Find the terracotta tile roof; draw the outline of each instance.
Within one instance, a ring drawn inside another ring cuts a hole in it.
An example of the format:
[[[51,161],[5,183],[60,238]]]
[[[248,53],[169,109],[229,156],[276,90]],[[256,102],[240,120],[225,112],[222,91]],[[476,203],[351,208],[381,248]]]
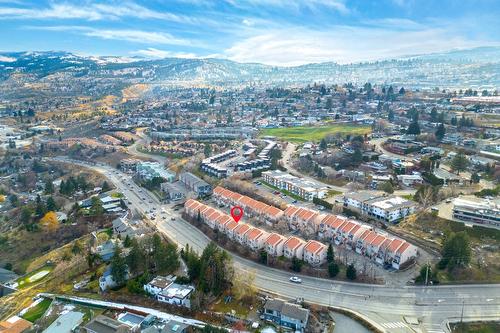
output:
[[[214,189],[213,190],[213,194],[214,194],[218,195],[223,193],[225,189],[222,187],[218,186]]]
[[[381,235],[378,235],[375,239],[374,238],[370,244],[371,246],[376,247],[380,246],[386,239],[387,238]]]
[[[214,210],[211,214],[207,216],[208,219],[214,221],[219,218],[222,214],[222,213],[214,209]]]
[[[351,234],[354,235],[361,227],[361,225],[357,224],[347,233],[351,235]]]
[[[367,235],[363,240],[363,241],[365,244],[369,244],[378,236],[376,232],[370,231]]]
[[[285,216],[289,217],[293,217],[297,212],[299,209],[299,207],[293,206],[288,206],[285,210],[284,212]]]
[[[292,250],[297,248],[305,243],[302,239],[292,236],[285,242],[284,246]]]
[[[346,223],[340,228],[341,232],[346,233],[347,233],[351,230],[356,226],[356,223],[350,222],[352,221],[347,221],[347,223]]]
[[[233,231],[239,235],[243,235],[251,229],[252,227],[248,226],[250,225],[240,223],[239,227],[238,227]]]
[[[403,253],[409,248],[411,244],[405,241],[397,250],[396,253],[402,254]]]
[[[330,214],[325,214],[325,215],[321,221],[321,223],[325,225],[329,225],[334,221],[335,217],[334,215]]]
[[[223,226],[227,223],[233,219],[229,216],[225,214],[223,214],[215,221],[216,223],[217,224]]]
[[[384,242],[380,245],[380,249],[385,250],[389,245],[392,241],[392,239],[390,239],[386,238]]]
[[[331,226],[333,228],[337,230],[341,228],[346,224],[348,223],[347,220],[343,219],[337,217],[333,222]]]
[[[273,206],[268,206],[266,210],[266,214],[269,216],[276,217],[278,217],[283,214],[283,212],[282,210],[277,208]]]
[[[324,244],[314,240],[309,240],[306,245],[305,244],[304,250],[310,253],[318,254],[319,253],[326,250],[327,247]]]
[[[403,241],[398,239],[394,239],[391,243],[388,248],[388,251],[395,253],[403,243]]]
[[[371,231],[372,230],[365,230],[358,239],[359,240],[363,240],[368,236]]]
[[[226,230],[231,231],[235,230],[239,225],[238,223],[233,220],[229,221],[225,226]]]
[[[258,228],[254,228],[246,234],[246,235],[249,240],[255,240],[259,238],[264,235],[265,235],[265,232],[262,230]]]
[[[185,202],[184,206],[188,208],[193,204],[196,202],[196,201],[192,199],[189,199]]]
[[[271,233],[269,237],[267,239],[265,243],[272,246],[275,246],[282,242],[284,242],[286,238],[283,236],[277,233]]]
[[[207,207],[207,209],[202,211],[202,215],[205,217],[206,217],[210,216],[214,211],[215,213],[215,209],[211,207]]]

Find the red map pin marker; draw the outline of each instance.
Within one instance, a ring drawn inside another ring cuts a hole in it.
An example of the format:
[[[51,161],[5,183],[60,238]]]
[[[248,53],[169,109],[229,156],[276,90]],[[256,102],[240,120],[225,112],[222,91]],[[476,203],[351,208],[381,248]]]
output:
[[[232,217],[235,221],[235,222],[239,222],[239,221],[243,215],[243,210],[242,208],[238,206],[235,206],[231,208],[230,212]]]

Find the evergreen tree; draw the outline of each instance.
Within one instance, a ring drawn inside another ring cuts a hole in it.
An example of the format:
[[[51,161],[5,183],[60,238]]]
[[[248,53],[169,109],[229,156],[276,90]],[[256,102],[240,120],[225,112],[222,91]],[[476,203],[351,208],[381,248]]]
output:
[[[357,272],[355,266],[354,268],[354,264],[349,264],[346,270],[346,278],[350,280],[355,280],[357,276]]]
[[[303,261],[294,256],[292,259],[292,264],[291,269],[296,272],[300,272],[303,264]]]
[[[332,244],[329,244],[327,251],[327,262],[330,263],[334,262],[334,252]]]
[[[54,187],[52,182],[48,180],[45,183],[45,188],[44,190],[45,194],[50,194],[54,193]]]
[[[420,135],[421,131],[420,132],[420,127],[418,121],[419,120],[413,120],[410,124],[406,132],[406,134],[413,135]]]
[[[436,139],[438,139],[440,142],[443,139],[446,132],[446,131],[445,127],[443,123],[440,123],[435,133]]]
[[[134,275],[138,275],[147,270],[147,256],[136,239],[131,240],[130,250],[128,255],[126,261],[131,273]]]
[[[55,201],[51,195],[50,198],[49,196],[46,203],[46,207],[47,211],[57,211],[57,205]]]
[[[395,115],[393,110],[391,109],[389,109],[388,114],[388,121],[390,122],[394,121]]]
[[[111,188],[108,182],[106,181],[103,182],[101,187],[103,192],[106,192],[111,190]]]
[[[381,190],[389,194],[395,193],[394,192],[394,188],[391,182],[387,181],[388,182],[384,182],[381,187]]]
[[[471,177],[471,182],[476,184],[480,182],[480,177],[476,172],[472,174]]]
[[[459,174],[461,171],[465,171],[467,169],[469,162],[465,155],[464,156],[463,152],[458,152],[454,157],[451,162],[451,169]]]
[[[324,137],[323,140],[322,138],[319,146],[319,148],[322,150],[326,150],[327,148],[327,143]]]
[[[433,107],[431,110],[430,114],[430,118],[431,122],[436,122],[438,118],[438,115],[436,107]]]
[[[132,241],[131,237],[127,234],[124,240],[123,244],[125,248],[127,248],[131,247],[132,243]]]
[[[339,265],[335,262],[330,262],[328,265],[328,273],[331,278],[337,276],[340,270],[340,269]]]
[[[121,256],[122,252],[120,247],[116,246],[113,256],[111,260],[111,275],[115,283],[119,286],[123,285],[125,282],[127,278],[127,265],[125,259]]]
[[[443,259],[440,264],[441,267],[445,267],[447,266],[450,270],[457,266],[466,266],[470,261],[472,252],[471,245],[469,237],[465,231],[460,232],[448,234],[443,243],[442,250]]]

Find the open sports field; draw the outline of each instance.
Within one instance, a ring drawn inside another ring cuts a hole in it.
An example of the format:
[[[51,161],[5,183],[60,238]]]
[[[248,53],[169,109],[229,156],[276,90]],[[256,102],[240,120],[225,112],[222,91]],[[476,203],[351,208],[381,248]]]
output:
[[[347,124],[332,124],[334,125],[322,126],[305,126],[282,128],[270,128],[262,129],[260,136],[274,136],[282,140],[297,143],[302,143],[310,141],[318,142],[327,135],[332,135],[339,133],[343,136],[350,134],[351,135],[363,135],[370,132],[371,130],[370,126]]]

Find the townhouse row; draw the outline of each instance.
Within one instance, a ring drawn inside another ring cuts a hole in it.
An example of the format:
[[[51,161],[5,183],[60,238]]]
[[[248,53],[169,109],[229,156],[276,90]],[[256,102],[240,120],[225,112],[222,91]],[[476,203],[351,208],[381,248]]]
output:
[[[320,239],[323,239],[368,257],[380,264],[388,264],[398,270],[404,264],[417,256],[418,248],[405,241],[374,230],[371,227],[345,217],[331,214],[323,214],[316,211],[305,208],[294,206],[289,206],[284,212],[284,217],[286,221],[291,229],[308,230],[317,234]]]
[[[273,224],[283,217],[284,213],[283,210],[256,200],[251,198],[218,186],[213,191],[213,197],[216,203],[220,206],[240,206],[248,216],[266,220],[264,221],[269,224]]]
[[[225,234],[228,238],[246,247],[255,252],[263,249],[270,255],[276,257],[283,256],[290,259],[295,257],[301,259],[314,266],[318,266],[322,264],[326,261],[327,246],[324,244],[315,240],[304,241],[303,239],[294,236],[290,237],[286,237],[277,233],[269,233],[261,229],[242,222],[237,223],[228,215],[215,208],[211,207],[192,199],[188,199],[185,204],[185,213],[192,218],[196,218],[200,217],[201,221],[208,225],[210,228]]]
[[[346,217],[323,213],[307,208],[290,205],[283,211],[250,198],[218,186],[214,191],[214,198],[217,203],[224,206],[238,205],[244,208],[246,214],[263,220],[269,224],[276,223],[279,219],[283,219],[291,230],[297,230],[304,234],[315,235],[329,243],[333,243],[368,257],[381,265],[388,264],[397,269],[417,256],[418,249],[410,243],[373,230],[373,228],[356,221],[347,219]]]

